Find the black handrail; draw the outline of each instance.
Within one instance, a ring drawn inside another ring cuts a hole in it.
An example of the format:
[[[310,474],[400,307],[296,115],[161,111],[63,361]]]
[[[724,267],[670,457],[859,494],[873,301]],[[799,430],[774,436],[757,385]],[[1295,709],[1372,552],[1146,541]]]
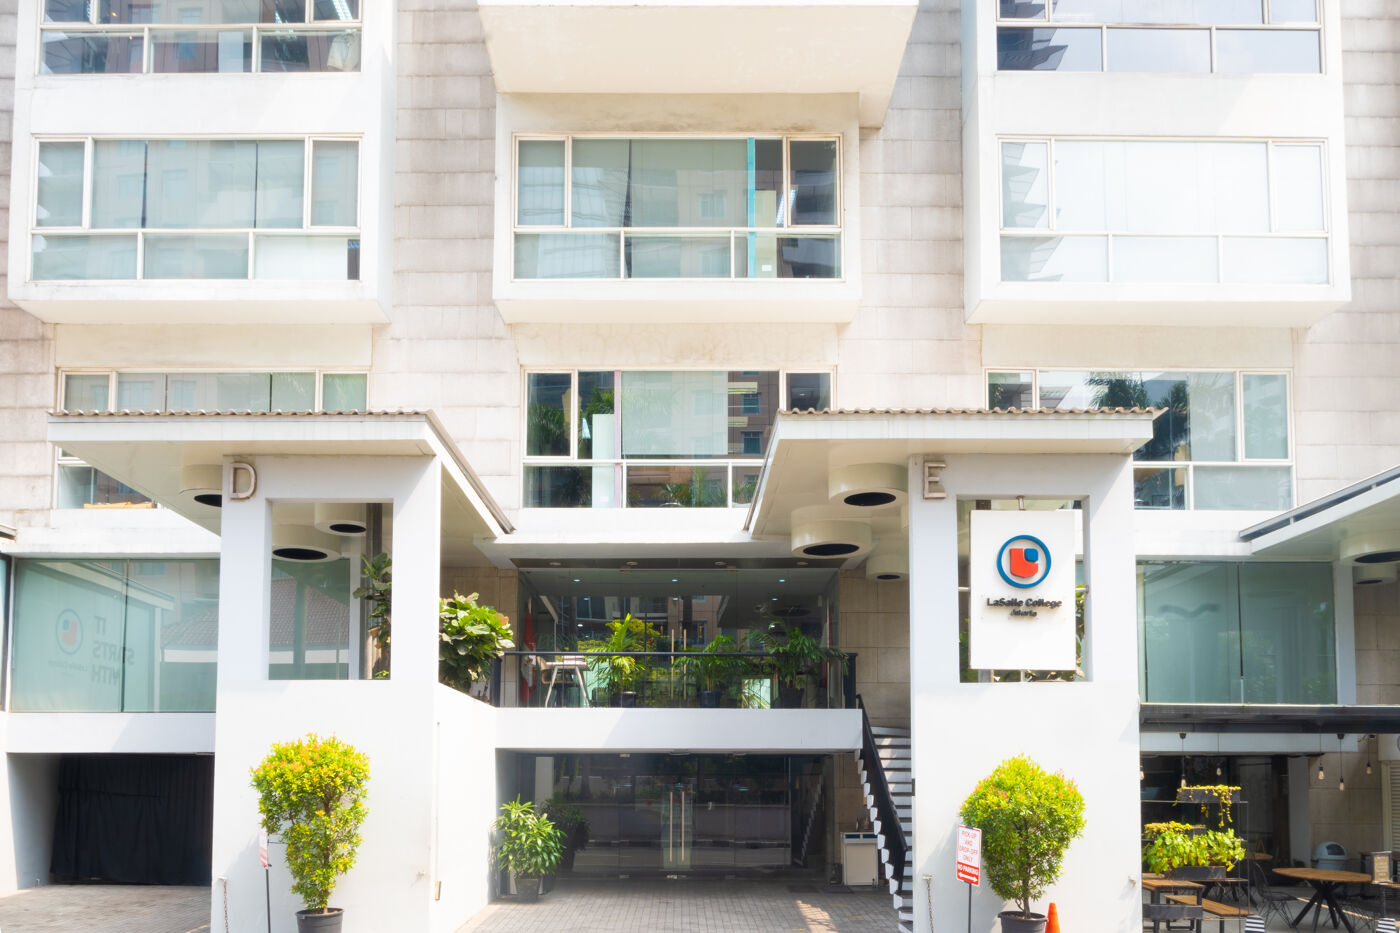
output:
[[[888,784],[875,740],[867,710],[861,696],[857,694],[856,703],[862,713],[862,745],[860,756],[871,789],[885,847],[889,853],[889,861],[887,867],[887,880],[893,881],[893,893],[897,893],[903,880],[908,848],[907,841]]]

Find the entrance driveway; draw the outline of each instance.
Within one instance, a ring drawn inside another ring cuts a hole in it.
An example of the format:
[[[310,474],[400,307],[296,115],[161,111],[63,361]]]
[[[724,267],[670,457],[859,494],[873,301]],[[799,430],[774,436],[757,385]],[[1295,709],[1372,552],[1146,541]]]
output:
[[[508,896],[491,903],[457,933],[536,933],[542,929],[579,933],[791,933],[895,933],[897,920],[887,889],[855,891],[816,883],[692,879],[668,881],[561,880],[554,890],[533,904],[523,904]]]
[[[0,929],[5,933],[161,933],[209,933],[210,888],[198,886],[92,885],[51,885],[29,889],[0,899]]]

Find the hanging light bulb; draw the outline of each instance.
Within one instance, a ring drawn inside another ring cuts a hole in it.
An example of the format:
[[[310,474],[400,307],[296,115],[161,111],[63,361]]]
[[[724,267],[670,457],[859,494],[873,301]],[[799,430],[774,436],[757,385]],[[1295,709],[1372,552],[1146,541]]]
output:
[[[1344,775],[1339,779],[1339,791],[1345,791],[1346,787]]]
[[[1345,734],[1337,733],[1338,743],[1339,767],[1339,791],[1345,791],[1345,767],[1344,754],[1342,745]]]
[[[1183,788],[1187,786],[1186,775],[1186,766],[1187,760],[1186,758],[1184,744],[1186,736],[1186,732],[1179,732],[1179,737],[1181,742],[1182,760],[1182,772],[1179,786]]]
[[[1218,763],[1215,769],[1215,774],[1218,778],[1222,776],[1222,766]]]
[[[1368,776],[1372,774],[1372,770],[1370,750],[1369,740],[1371,739],[1371,736],[1366,736],[1365,739],[1368,743],[1367,756],[1365,767],[1365,772]]]
[[[1325,780],[1325,773],[1323,765],[1323,758],[1319,756],[1317,779],[1320,782]]]

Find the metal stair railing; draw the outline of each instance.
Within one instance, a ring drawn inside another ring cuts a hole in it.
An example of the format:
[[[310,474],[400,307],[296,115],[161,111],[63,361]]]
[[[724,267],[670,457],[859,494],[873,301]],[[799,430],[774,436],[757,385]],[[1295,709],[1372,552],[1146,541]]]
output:
[[[891,794],[863,698],[858,694],[855,699],[862,715],[862,744],[860,759],[865,770],[881,827],[880,831],[889,854],[887,881],[892,882],[894,889],[898,889],[903,880],[908,848],[906,838]]]

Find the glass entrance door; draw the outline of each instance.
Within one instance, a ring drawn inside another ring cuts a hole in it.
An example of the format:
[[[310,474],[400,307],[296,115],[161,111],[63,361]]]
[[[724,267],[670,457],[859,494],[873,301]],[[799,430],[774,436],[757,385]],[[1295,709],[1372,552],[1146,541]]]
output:
[[[667,788],[665,800],[661,813],[661,863],[663,870],[670,871],[690,870],[694,840],[694,813],[695,791],[694,780],[676,782]]]

